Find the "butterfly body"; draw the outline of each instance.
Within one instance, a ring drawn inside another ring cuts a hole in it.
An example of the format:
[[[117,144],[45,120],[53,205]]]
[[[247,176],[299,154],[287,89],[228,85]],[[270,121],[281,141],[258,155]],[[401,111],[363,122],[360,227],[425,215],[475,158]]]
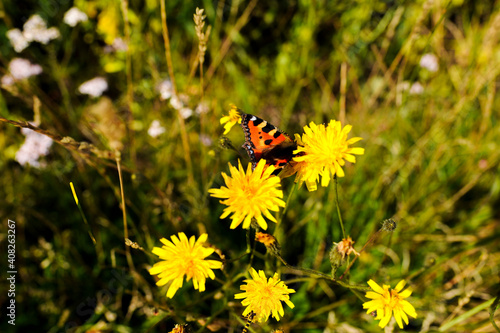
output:
[[[277,175],[283,169],[294,156],[294,151],[298,146],[290,136],[275,126],[264,120],[253,115],[241,112],[241,116],[242,120],[241,125],[245,134],[245,142],[243,145],[249,156],[254,168],[261,159],[266,160],[266,165],[272,165],[277,168],[272,174]]]

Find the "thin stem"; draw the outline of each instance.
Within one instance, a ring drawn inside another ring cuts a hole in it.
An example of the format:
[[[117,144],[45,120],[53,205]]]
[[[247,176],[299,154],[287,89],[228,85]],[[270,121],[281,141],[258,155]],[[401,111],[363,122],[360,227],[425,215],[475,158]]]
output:
[[[275,230],[273,234],[276,235],[278,230],[278,228],[280,225],[289,205],[290,200],[293,194],[294,194],[297,187],[297,183],[294,183],[287,198],[287,200],[285,206],[277,219],[278,222],[277,223]]]
[[[200,78],[200,91],[201,99],[199,100],[203,101],[204,95],[203,75],[203,62],[201,61],[199,62]]]
[[[295,270],[301,271],[312,277],[317,277],[332,281],[334,283],[343,287],[353,290],[367,291],[371,289],[368,287],[356,285],[351,285],[342,281],[337,280],[335,279],[331,276],[315,270],[304,268],[292,266],[287,263],[279,254],[274,255],[288,268]]]
[[[165,6],[165,0],[160,0],[161,10],[162,28],[162,32],[164,41],[165,53],[166,60],[169,73],[170,79],[174,93],[174,95],[177,95],[177,89],[174,74],[171,54],[170,47],[170,42],[168,32],[167,20],[167,16]],[[180,126],[181,133],[181,137],[184,153],[188,174],[188,185],[194,185],[193,171],[191,159],[189,142],[184,120],[181,116],[179,112],[177,112]]]
[[[99,149],[93,145],[86,142],[78,142],[70,137],[63,137],[33,125],[28,122],[24,121],[17,121],[8,119],[0,116],[0,122],[5,122],[20,128],[27,128],[44,135],[50,138],[59,144],[70,150],[77,152],[85,156],[90,157],[94,155],[102,159],[114,159],[114,153],[110,151],[102,150]]]
[[[125,199],[123,184],[121,169],[121,156],[119,152],[116,152],[116,160],[119,178],[120,186],[122,212],[123,216],[123,221],[124,237],[125,243],[128,238],[128,230],[126,210]],[[129,246],[125,246],[127,261],[130,269],[132,270],[130,271],[135,271],[135,269],[131,255]]]
[[[134,98],[133,93],[132,66],[131,58],[130,37],[130,25],[128,15],[128,0],[121,0],[121,8],[123,16],[124,22],[124,32],[125,42],[127,46],[126,55],[126,66],[127,88],[127,102],[128,106],[127,123],[127,128],[129,129],[130,151],[131,159],[135,166],[136,158],[136,151],[134,141],[134,132],[135,131],[131,130],[133,121],[133,102]]]
[[[338,194],[338,180],[337,176],[334,177],[335,189],[335,197],[337,212],[340,224],[342,231],[343,239],[347,238],[346,237],[345,231],[339,205]]]
[[[220,63],[227,53],[234,39],[242,28],[248,21],[251,13],[259,0],[252,0],[247,6],[245,10],[235,24],[230,32],[228,37],[224,41],[217,56],[211,64],[207,71],[207,81],[212,77]]]
[[[48,48],[49,54],[49,62],[53,73],[56,78],[56,82],[63,98],[63,103],[65,110],[69,116],[69,118],[72,123],[76,123],[76,116],[73,107],[71,103],[71,96],[64,81],[63,72],[57,60],[56,52],[52,45]]]
[[[500,333],[500,329],[495,322],[494,317],[495,312],[500,300],[500,292],[494,300],[489,309],[490,316],[489,317],[491,323],[498,333]]]
[[[162,31],[164,41],[165,53],[170,79],[175,95],[177,95],[177,91],[174,74],[172,61],[170,47],[170,42],[168,33],[167,18],[165,6],[165,0],[160,0],[161,8]]]

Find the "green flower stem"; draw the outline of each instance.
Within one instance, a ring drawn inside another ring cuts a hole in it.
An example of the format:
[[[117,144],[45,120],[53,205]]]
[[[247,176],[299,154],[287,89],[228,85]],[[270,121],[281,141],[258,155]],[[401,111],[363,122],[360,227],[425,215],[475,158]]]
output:
[[[371,289],[368,287],[357,285],[351,285],[342,281],[334,279],[334,278],[329,275],[326,274],[315,270],[305,268],[290,266],[279,254],[275,254],[276,257],[288,268],[295,270],[301,271],[312,277],[317,277],[329,280],[336,284],[341,286],[352,290],[368,291]]]
[[[342,231],[343,239],[347,238],[346,237],[345,231],[339,205],[338,194],[338,179],[336,175],[335,175],[334,179],[335,187],[335,197],[337,212],[340,224]]]

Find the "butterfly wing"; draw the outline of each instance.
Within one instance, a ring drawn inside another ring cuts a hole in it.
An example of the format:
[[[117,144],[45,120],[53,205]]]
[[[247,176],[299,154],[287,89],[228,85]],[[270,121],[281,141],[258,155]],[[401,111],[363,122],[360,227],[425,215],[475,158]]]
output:
[[[254,168],[258,162],[262,158],[266,160],[266,165],[273,165],[277,168],[272,174],[278,174],[285,165],[290,161],[293,156],[293,152],[296,148],[296,143],[284,132],[275,126],[256,116],[241,112],[242,121],[241,124],[245,134],[245,142],[243,146],[246,150],[250,158]]]

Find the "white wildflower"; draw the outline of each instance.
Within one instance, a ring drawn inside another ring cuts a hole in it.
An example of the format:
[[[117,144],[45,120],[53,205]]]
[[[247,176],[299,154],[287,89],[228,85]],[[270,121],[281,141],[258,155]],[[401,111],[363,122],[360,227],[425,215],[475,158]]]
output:
[[[88,20],[88,16],[83,12],[76,7],[73,7],[67,11],[64,16],[63,21],[68,25],[72,27],[74,27],[80,22],[84,22]]]
[[[40,74],[42,71],[42,67],[37,64],[32,64],[29,60],[20,58],[15,58],[10,61],[9,66],[9,73],[2,77],[1,82],[4,85],[12,85],[16,81],[31,77],[32,76]]]
[[[20,80],[31,76],[40,74],[42,71],[42,67],[37,64],[32,64],[29,60],[20,58],[14,58],[9,64],[9,71],[12,76],[16,80]]]
[[[11,75],[7,74],[3,76],[2,77],[0,81],[2,86],[9,86],[13,85],[15,81]]]
[[[101,96],[104,91],[108,89],[108,84],[106,80],[101,77],[97,77],[88,81],[87,81],[80,85],[78,89],[80,93],[89,95],[93,97],[97,97]]]
[[[170,104],[174,109],[179,110],[183,107],[183,104],[181,100],[175,95],[173,95],[170,100]]]
[[[23,34],[25,38],[28,42],[35,41],[39,42],[43,44],[47,44],[50,40],[55,39],[60,37],[60,33],[58,29],[54,27],[47,29],[46,23],[40,16],[35,14],[29,18],[24,25],[24,29]]]
[[[424,91],[424,87],[418,82],[416,82],[412,84],[410,89],[409,92],[410,94],[417,95],[422,94]]]
[[[166,100],[172,97],[173,93],[174,93],[173,88],[173,86],[170,80],[164,80],[157,86],[157,90],[160,94],[160,99],[162,100]]]
[[[193,112],[193,110],[189,108],[185,107],[184,107],[180,109],[179,112],[182,118],[186,119],[192,116]]]
[[[199,104],[198,104],[195,110],[195,111],[198,115],[206,113],[209,111],[209,108],[207,104],[208,103],[202,102]]]
[[[31,130],[26,128],[21,129],[21,131],[26,137],[26,139],[24,143],[17,152],[15,157],[16,161],[22,165],[30,164],[34,167],[40,167],[40,163],[38,160],[40,157],[45,156],[49,153],[49,149],[53,143],[52,139],[44,135]]]
[[[11,44],[16,52],[21,52],[27,47],[28,47],[29,43],[20,30],[16,28],[17,29],[12,29],[8,31],[7,32],[6,34]]]
[[[148,130],[148,134],[152,137],[155,138],[164,133],[166,130],[165,128],[161,126],[160,122],[158,120],[154,120],[151,124]]]
[[[420,61],[420,65],[421,67],[426,69],[431,72],[435,72],[439,70],[438,58],[433,54],[428,53],[428,54],[423,55]]]

